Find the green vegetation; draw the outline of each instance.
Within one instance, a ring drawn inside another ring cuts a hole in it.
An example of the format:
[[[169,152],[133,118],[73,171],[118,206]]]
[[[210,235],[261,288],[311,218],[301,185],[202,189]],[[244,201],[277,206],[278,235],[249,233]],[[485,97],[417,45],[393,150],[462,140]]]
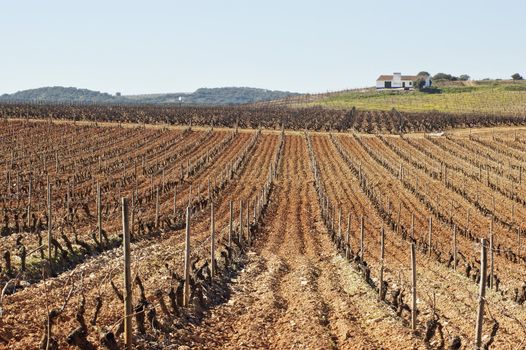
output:
[[[426,81],[430,75],[428,72],[423,71],[418,73],[416,79],[413,83],[414,88],[420,91],[422,91],[425,87]]]
[[[299,94],[289,92],[243,87],[203,88],[199,89],[192,93],[146,94],[148,95],[123,96],[119,93],[114,96],[107,93],[103,93],[86,89],[79,89],[71,87],[46,87],[42,88],[20,91],[13,94],[5,94],[0,96],[0,101],[49,102],[72,103],[117,103],[122,104],[131,103],[164,104],[177,104],[181,103],[187,105],[229,105],[250,103],[280,99]],[[178,98],[182,97],[182,101]]]
[[[5,94],[0,96],[0,101],[5,100],[30,101],[63,102],[91,102],[98,103],[119,102],[119,99],[107,93],[103,93],[86,89],[80,89],[72,87],[64,87],[56,86],[54,87],[46,87],[21,91],[11,94]]]
[[[242,104],[273,100],[285,98],[289,96],[299,95],[298,94],[289,92],[268,90],[255,88],[243,87],[224,87],[220,88],[201,88],[192,93],[157,94],[153,95],[126,96],[127,98],[145,103],[159,104],[174,103],[179,103],[179,97],[182,97],[182,104],[201,105],[225,105]]]
[[[470,76],[466,74],[463,74],[458,77],[450,74],[442,73],[437,73],[434,77],[433,75],[433,80],[438,81],[468,81],[470,78]]]
[[[356,108],[367,110],[390,110],[394,108],[400,111],[415,112],[435,110],[443,112],[460,113],[469,113],[473,112],[482,113],[509,114],[526,115],[526,81],[494,81],[479,81],[438,83],[434,82],[434,86],[437,87],[437,93],[429,93],[418,91],[385,90],[367,89],[363,90],[334,93],[322,95],[307,102],[297,99],[294,104],[300,106],[320,106],[329,108],[346,109]]]

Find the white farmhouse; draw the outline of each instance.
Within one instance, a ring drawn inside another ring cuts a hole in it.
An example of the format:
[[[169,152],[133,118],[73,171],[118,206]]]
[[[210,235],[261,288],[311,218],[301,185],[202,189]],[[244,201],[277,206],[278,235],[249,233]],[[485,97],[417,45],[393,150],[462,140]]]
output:
[[[396,71],[393,75],[380,75],[376,81],[376,89],[413,89],[413,83],[417,78],[417,76],[409,75],[403,75]],[[424,87],[428,87],[431,86],[431,81],[429,76],[427,76],[426,81]]]

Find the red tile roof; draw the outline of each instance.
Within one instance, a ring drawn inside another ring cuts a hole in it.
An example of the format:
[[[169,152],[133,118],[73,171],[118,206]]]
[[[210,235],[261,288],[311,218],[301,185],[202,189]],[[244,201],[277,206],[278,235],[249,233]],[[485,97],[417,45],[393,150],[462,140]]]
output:
[[[392,81],[393,79],[393,75],[380,75],[377,79],[377,81]],[[416,80],[417,76],[409,75],[402,75],[401,78],[403,80],[408,80],[412,81]]]

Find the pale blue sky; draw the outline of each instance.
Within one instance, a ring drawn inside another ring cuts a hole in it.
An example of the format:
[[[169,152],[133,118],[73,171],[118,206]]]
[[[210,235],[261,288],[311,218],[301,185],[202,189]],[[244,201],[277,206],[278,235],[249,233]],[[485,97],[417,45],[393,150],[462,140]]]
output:
[[[440,71],[459,75],[465,73],[475,78],[495,77],[507,78],[514,72],[526,73],[526,2],[522,0],[477,1],[465,0],[406,1],[402,0],[318,1],[190,1],[53,1],[0,0],[0,94],[24,89],[56,85],[80,87],[112,93],[119,91],[125,94],[192,91],[200,87],[246,86],[303,92],[318,92],[373,85],[377,75],[400,71],[408,75],[424,69],[434,74]]]

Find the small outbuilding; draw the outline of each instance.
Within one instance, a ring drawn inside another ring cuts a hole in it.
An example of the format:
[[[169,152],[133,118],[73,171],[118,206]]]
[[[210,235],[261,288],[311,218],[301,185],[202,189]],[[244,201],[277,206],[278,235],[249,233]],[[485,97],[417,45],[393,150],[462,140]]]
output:
[[[403,75],[397,71],[392,75],[380,75],[376,81],[376,89],[412,89],[414,81],[417,79],[417,76],[411,75]],[[429,76],[427,75],[424,87],[428,87],[431,86],[431,81]]]

